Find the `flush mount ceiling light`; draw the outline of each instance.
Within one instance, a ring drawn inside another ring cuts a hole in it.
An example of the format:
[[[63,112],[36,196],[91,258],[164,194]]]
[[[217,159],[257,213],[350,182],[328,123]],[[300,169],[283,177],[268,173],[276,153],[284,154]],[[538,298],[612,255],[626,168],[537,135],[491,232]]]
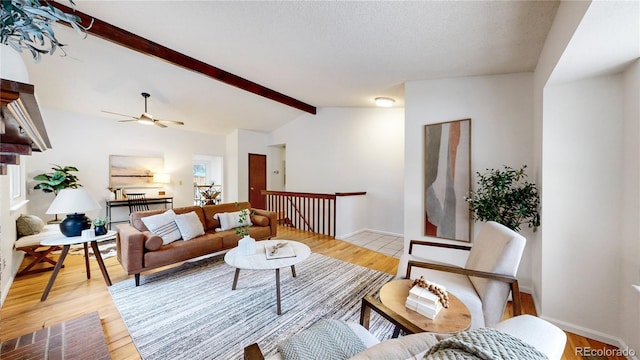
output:
[[[375,104],[380,107],[392,107],[395,102],[395,100],[391,98],[387,97],[378,97],[376,98],[375,99]]]

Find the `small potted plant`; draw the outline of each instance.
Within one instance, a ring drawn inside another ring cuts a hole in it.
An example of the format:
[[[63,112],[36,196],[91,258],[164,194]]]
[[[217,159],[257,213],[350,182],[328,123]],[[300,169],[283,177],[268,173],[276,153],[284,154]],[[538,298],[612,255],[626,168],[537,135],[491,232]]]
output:
[[[93,219],[94,231],[96,236],[106,235],[108,231],[107,232],[106,226],[109,222],[109,217],[99,218],[100,217]]]
[[[236,206],[240,209],[240,213],[238,216],[238,223],[242,225],[234,229],[237,235],[242,237],[238,242],[238,255],[253,255],[256,251],[255,240],[249,236],[249,229],[252,224],[249,216],[251,213],[249,209],[242,209],[237,201]]]

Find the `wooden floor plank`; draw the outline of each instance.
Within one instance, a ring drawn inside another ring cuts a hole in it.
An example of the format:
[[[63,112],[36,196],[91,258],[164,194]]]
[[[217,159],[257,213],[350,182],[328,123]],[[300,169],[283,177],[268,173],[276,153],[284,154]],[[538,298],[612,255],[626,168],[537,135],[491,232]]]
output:
[[[14,282],[0,313],[0,339],[10,339],[42,328],[54,324],[95,311],[99,312],[110,354],[114,360],[136,360],[140,357],[123,321],[111,298],[96,262],[91,260],[91,279],[87,280],[82,256],[70,255],[65,261],[65,267],[60,273],[47,300],[40,303],[40,298],[50,276],[51,272],[46,272],[18,277]],[[395,275],[398,264],[398,259],[342,241],[281,226],[278,231],[278,238],[295,240],[307,244],[314,252],[373,269]],[[576,347],[589,347],[593,349],[615,348],[605,344],[573,334],[568,333],[568,339],[563,360],[583,359],[576,352]],[[129,278],[121,268],[115,257],[104,260],[113,284]],[[536,311],[530,294],[522,294],[523,313],[536,315]],[[505,312],[505,317],[511,317],[510,306]],[[606,359],[618,359],[618,357],[609,357]],[[27,266],[26,260],[21,267]]]

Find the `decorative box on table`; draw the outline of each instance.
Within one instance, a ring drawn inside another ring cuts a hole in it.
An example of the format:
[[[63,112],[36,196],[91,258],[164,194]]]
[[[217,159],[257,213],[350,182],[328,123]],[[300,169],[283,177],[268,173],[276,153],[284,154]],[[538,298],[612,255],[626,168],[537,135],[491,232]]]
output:
[[[434,319],[439,312],[444,307],[440,301],[438,296],[426,288],[416,285],[415,284],[409,292],[405,305],[408,308],[430,319]],[[444,287],[440,286],[441,290],[445,291]]]

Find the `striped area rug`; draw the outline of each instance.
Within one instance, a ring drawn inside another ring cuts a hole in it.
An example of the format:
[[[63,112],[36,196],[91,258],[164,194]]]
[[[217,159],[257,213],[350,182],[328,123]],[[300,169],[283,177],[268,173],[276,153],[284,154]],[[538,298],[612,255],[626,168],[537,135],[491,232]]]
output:
[[[242,359],[243,347],[257,342],[266,356],[277,352],[277,344],[292,335],[308,327],[321,318],[329,318],[359,321],[361,299],[366,295],[376,293],[380,287],[391,279],[391,275],[366,268],[314,253],[305,261],[296,265],[297,277],[293,278],[289,269],[281,269],[281,287],[282,315],[276,316],[275,271],[241,271],[236,291],[231,290],[234,268],[226,264],[220,256],[181,265],[162,272],[141,276],[141,286],[135,287],[133,278],[116,284],[109,288],[116,306],[120,312],[143,359]],[[381,339],[390,338],[393,328],[391,324],[376,314],[372,313],[371,332]]]

